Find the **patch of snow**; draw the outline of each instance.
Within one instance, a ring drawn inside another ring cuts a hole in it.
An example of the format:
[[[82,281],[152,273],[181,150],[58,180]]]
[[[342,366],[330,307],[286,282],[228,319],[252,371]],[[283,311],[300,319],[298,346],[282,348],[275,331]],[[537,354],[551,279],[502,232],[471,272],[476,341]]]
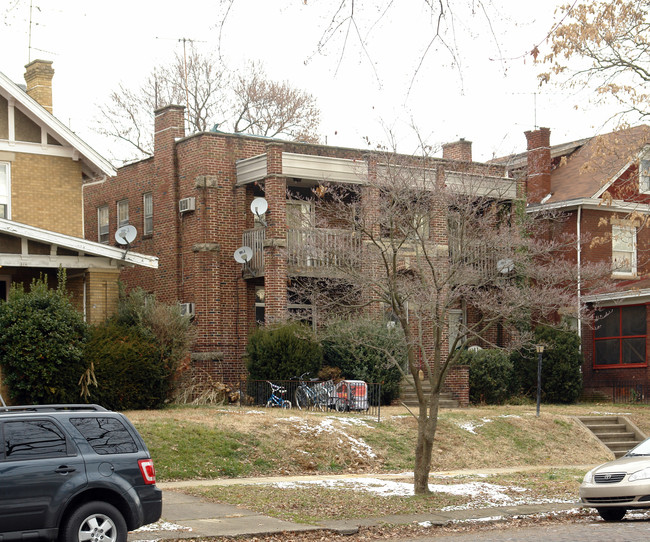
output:
[[[377,457],[370,446],[361,439],[356,438],[348,434],[343,430],[342,426],[355,424],[359,425],[358,421],[350,423],[347,418],[343,419],[336,417],[328,417],[322,420],[317,425],[311,425],[308,421],[301,418],[292,418],[284,419],[298,426],[298,429],[301,434],[310,434],[316,436],[325,433],[336,434],[340,440],[338,442],[347,442],[353,452],[361,458],[371,459]],[[365,422],[360,422],[366,425]]]
[[[132,532],[141,532],[164,531],[192,531],[192,528],[183,526],[176,524],[164,521],[160,521],[143,526]]]
[[[418,525],[422,527],[432,527],[433,523],[429,521],[425,521],[423,522],[419,522]]]

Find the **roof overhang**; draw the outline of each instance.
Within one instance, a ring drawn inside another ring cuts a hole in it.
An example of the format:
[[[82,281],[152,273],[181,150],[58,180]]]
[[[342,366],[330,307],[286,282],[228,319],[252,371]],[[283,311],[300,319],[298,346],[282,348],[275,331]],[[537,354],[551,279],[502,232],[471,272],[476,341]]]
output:
[[[634,211],[647,213],[650,212],[650,205],[646,204],[616,200],[606,201],[600,198],[580,198],[576,199],[542,204],[531,204],[526,207],[526,212],[531,213],[555,210],[574,210],[580,208],[592,210],[615,212],[624,212],[629,213]]]
[[[70,152],[83,162],[85,171],[90,177],[109,176],[116,176],[116,171],[112,164],[100,155],[55,117],[47,111],[24,91],[0,71],[0,94],[10,102],[19,103],[20,110],[33,121],[40,125],[46,125],[48,130],[57,141],[64,143],[72,148]],[[29,144],[25,146],[21,143],[19,152],[42,152],[43,144]],[[17,151],[16,146],[19,142],[7,142],[1,150]],[[64,151],[55,145],[47,145],[47,150],[60,153]]]
[[[20,247],[16,242],[16,249],[4,253],[0,248],[0,265],[8,267],[57,267],[61,266],[65,268],[118,268],[136,265],[154,269],[158,268],[158,257],[146,255],[54,232],[4,219],[0,219],[0,233],[20,239]],[[29,241],[49,246],[49,251],[30,251]]]
[[[633,289],[622,291],[617,291],[599,294],[587,295],[582,297],[582,301],[585,303],[592,303],[600,305],[609,305],[616,304],[618,305],[633,304],[650,301],[650,288],[643,288],[641,289]]]

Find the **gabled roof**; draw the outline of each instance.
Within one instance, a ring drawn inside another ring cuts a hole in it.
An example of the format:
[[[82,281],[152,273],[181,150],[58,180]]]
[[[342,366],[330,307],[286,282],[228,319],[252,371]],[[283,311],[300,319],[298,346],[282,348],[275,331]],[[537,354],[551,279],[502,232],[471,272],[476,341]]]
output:
[[[43,244],[50,245],[50,254],[30,254],[29,248],[23,245],[19,251],[0,254],[0,265],[7,266],[30,267],[57,267],[61,265],[68,268],[107,267],[117,268],[127,265],[137,265],[154,269],[158,268],[158,258],[95,242],[58,233],[5,219],[0,219],[0,233]]]
[[[117,173],[111,164],[44,108],[4,74],[0,71],[0,94],[8,100],[13,99],[20,111],[39,125],[45,125],[49,133],[61,144],[72,147],[74,154],[78,155],[84,166],[84,171],[89,177],[104,176],[113,176]],[[0,144],[0,150],[7,150],[14,151],[17,149],[8,147],[4,149]]]
[[[551,173],[551,191],[552,195],[548,203],[584,198],[597,198],[632,165],[636,162],[641,151],[650,141],[650,127],[646,125],[637,126],[593,137],[559,164]]]

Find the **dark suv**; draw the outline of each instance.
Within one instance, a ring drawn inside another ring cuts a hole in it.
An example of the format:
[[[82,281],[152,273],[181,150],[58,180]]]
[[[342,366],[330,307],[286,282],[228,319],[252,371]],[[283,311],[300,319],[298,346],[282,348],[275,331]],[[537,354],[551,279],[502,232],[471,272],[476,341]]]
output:
[[[159,520],[162,508],[162,492],[155,486],[155,470],[145,443],[131,423],[123,414],[109,411],[97,405],[48,405],[41,406],[0,407],[0,541],[42,538],[64,542],[126,542],[128,531]]]

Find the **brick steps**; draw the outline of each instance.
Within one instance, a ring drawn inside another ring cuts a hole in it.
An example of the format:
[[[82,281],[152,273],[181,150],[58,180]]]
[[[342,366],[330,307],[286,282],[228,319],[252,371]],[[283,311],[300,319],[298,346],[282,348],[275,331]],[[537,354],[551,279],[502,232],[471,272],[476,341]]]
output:
[[[590,430],[603,446],[612,452],[616,458],[621,457],[640,442],[646,438],[644,434],[630,421],[625,416],[586,416],[578,417],[578,420],[589,430]]]

